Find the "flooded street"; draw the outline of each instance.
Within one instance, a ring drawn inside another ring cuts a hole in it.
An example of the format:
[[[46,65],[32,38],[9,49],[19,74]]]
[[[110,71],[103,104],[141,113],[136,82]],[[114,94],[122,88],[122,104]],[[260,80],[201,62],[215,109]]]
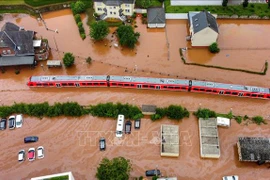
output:
[[[187,33],[187,23],[183,20],[167,20],[167,33],[163,30],[149,30],[141,23],[141,19],[137,18],[137,30],[141,34],[138,44],[134,50],[113,46],[117,41],[116,37],[111,34],[102,42],[93,43],[88,35],[84,41],[80,38],[78,30],[70,10],[63,10],[42,15],[49,29],[57,29],[59,33],[46,30],[43,23],[28,15],[4,15],[4,21],[0,22],[1,28],[6,21],[13,22],[23,27],[27,30],[34,30],[42,37],[48,39],[52,52],[52,59],[62,59],[64,52],[72,52],[76,57],[75,66],[69,69],[62,68],[58,69],[48,69],[45,62],[40,62],[36,68],[22,67],[19,75],[15,75],[13,67],[7,68],[5,73],[0,74],[0,105],[10,105],[16,102],[35,103],[47,101],[51,104],[59,102],[75,101],[82,105],[112,102],[130,103],[139,106],[146,104],[154,104],[161,107],[173,104],[179,104],[190,110],[196,110],[200,107],[206,107],[221,113],[227,113],[232,109],[234,115],[262,116],[269,119],[270,101],[192,93],[159,91],[104,88],[30,89],[26,86],[27,79],[32,75],[83,74],[103,74],[160,77],[183,78],[187,77],[219,82],[270,87],[270,73],[264,76],[184,65],[179,54],[179,48],[187,47],[190,43],[185,40]],[[25,117],[25,123],[22,129],[1,131],[0,174],[0,179],[30,179],[31,177],[68,171],[72,171],[76,179],[95,179],[96,168],[102,158],[107,157],[112,158],[118,156],[122,156],[131,160],[133,165],[131,176],[136,177],[143,175],[146,169],[154,169],[157,164],[164,176],[176,176],[180,179],[190,180],[205,179],[217,180],[226,175],[239,175],[240,179],[251,180],[255,179],[262,180],[269,179],[269,170],[266,165],[259,166],[255,163],[239,163],[235,144],[238,136],[258,136],[269,137],[270,131],[270,121],[265,125],[239,125],[232,119],[232,125],[229,129],[219,128],[219,133],[221,149],[221,158],[217,160],[201,159],[199,153],[199,130],[197,120],[192,116],[179,123],[180,135],[180,158],[160,158],[160,148],[156,141],[159,134],[161,124],[179,124],[166,119],[154,123],[147,117],[142,120],[142,128],[137,132],[132,127],[132,134],[126,136],[122,142],[115,141],[113,131],[115,131],[115,120],[103,119],[87,116],[79,118],[69,118],[61,117],[50,119],[45,117],[41,120],[30,117]],[[260,71],[265,60],[269,60],[269,47],[270,37],[260,35],[269,33],[269,21],[218,20],[221,35],[218,40],[221,52],[214,56],[203,49],[189,50],[185,53],[189,62],[195,62],[247,69]],[[45,159],[30,162],[26,161],[20,164],[17,161],[17,154],[20,149],[36,148],[41,145],[45,147]],[[23,144],[23,136],[37,135],[40,139],[36,144]],[[99,137],[107,137],[107,148],[106,152],[100,152],[97,143]],[[89,56],[93,59],[92,64],[87,64],[84,59]],[[84,24],[85,30],[89,34],[88,26]],[[85,24],[88,17],[82,15]],[[116,30],[111,28],[111,32]],[[257,42],[253,46],[252,42]],[[137,70],[134,70],[136,64]],[[167,38],[169,45],[168,49]]]

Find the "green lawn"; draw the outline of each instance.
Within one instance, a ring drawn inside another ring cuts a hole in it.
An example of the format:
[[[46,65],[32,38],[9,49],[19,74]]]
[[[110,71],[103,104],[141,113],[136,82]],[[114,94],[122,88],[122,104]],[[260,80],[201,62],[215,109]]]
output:
[[[170,0],[165,0],[165,5],[166,13],[186,13],[190,11],[200,11],[205,10],[209,11],[214,14],[223,15],[230,15],[230,16],[235,14],[238,15],[246,15],[248,16],[253,15],[257,15],[261,17],[266,16],[270,16],[270,9],[269,9],[267,4],[266,3],[260,4],[262,3],[252,4],[248,4],[250,5],[246,8],[242,8],[244,7],[241,5],[234,5],[226,7],[226,8],[222,6],[171,6],[170,4]]]
[[[0,0],[0,5],[13,5],[24,4],[24,0]]]
[[[26,4],[27,4],[34,7],[47,5],[52,4],[62,3],[71,2],[75,0],[24,0]],[[12,1],[14,0],[9,0]]]

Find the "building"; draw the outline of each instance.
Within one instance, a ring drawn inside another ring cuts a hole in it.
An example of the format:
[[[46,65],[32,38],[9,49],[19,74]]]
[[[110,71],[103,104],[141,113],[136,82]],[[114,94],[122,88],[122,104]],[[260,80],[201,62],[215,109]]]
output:
[[[142,105],[142,109],[141,107],[142,111],[142,114],[147,115],[152,115],[156,113],[156,106],[154,105]]]
[[[174,6],[180,6],[178,5],[187,6],[192,6],[213,5],[222,5],[223,0],[171,0],[171,5]],[[228,4],[239,4],[244,1],[242,0],[228,0]]]
[[[216,118],[202,119],[201,117],[199,120],[199,124],[200,142],[200,154],[202,158],[219,158],[220,156],[220,150],[219,139],[218,135],[217,122]]]
[[[188,15],[189,26],[190,36],[192,46],[202,47],[204,46],[208,46],[217,41],[219,33],[218,29],[218,25],[216,21],[216,19],[213,15],[206,11],[204,11],[197,13],[193,12],[189,12]]]
[[[160,7],[156,7],[158,8],[148,8],[147,11],[147,19],[148,27],[151,28],[164,28],[165,26],[165,20],[166,22],[165,16],[165,12],[164,8]]]
[[[260,137],[239,137],[238,140],[237,145],[239,157],[239,161],[253,162],[264,163],[269,163],[270,161],[270,138]]]
[[[73,176],[72,172],[64,172],[66,173],[61,173],[49,175],[37,177],[31,178],[31,180],[46,180],[55,179],[60,178],[58,179],[62,178],[66,178],[66,180],[75,180],[74,176]]]
[[[122,21],[126,21],[127,17],[128,16],[132,16],[134,12],[135,2],[135,0],[93,0],[94,2],[94,7],[95,13],[97,13],[100,17],[101,20],[110,19],[119,19]]]
[[[176,125],[162,125],[161,128],[161,156],[172,157],[179,157],[179,148],[180,144],[179,143],[179,127]]]
[[[27,31],[22,27],[20,27],[12,23],[8,22],[2,27],[2,28],[0,32],[0,67],[10,66],[27,65],[33,65],[35,60],[46,60],[49,56],[49,47],[47,41],[41,40],[34,40],[35,36],[35,32],[33,31]]]

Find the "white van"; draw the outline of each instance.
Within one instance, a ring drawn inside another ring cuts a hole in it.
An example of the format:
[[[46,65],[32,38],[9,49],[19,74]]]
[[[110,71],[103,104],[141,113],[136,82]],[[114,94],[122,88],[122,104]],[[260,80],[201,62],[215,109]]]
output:
[[[16,120],[16,128],[21,128],[23,123],[23,116],[24,115],[20,114],[15,116],[17,117],[15,118]]]
[[[230,119],[221,117],[217,117],[217,125],[220,126],[226,127],[230,127]]]
[[[122,138],[124,126],[124,115],[118,115],[117,123],[116,130],[116,137],[120,138],[121,136]]]

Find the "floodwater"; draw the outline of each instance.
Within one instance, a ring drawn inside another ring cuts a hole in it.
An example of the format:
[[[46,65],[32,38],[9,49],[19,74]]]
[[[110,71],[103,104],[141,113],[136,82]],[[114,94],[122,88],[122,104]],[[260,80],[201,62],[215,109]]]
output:
[[[0,104],[9,105],[15,102],[37,103],[47,101],[51,104],[58,102],[75,101],[83,105],[111,102],[117,102],[128,103],[140,106],[144,104],[154,104],[158,106],[167,106],[171,104],[179,104],[190,110],[195,110],[200,107],[206,107],[225,114],[231,110],[237,115],[262,116],[269,119],[269,101],[192,93],[166,92],[142,90],[116,89],[99,88],[85,89],[72,88],[68,89],[29,89],[26,85],[28,77],[32,75],[72,74],[108,74],[142,76],[194,78],[220,82],[270,87],[269,73],[263,76],[183,65],[179,55],[179,48],[189,46],[186,41],[187,29],[186,21],[178,20],[167,20],[167,33],[163,30],[148,30],[138,17],[136,31],[140,32],[141,36],[138,44],[134,50],[114,46],[117,38],[111,34],[102,42],[93,43],[88,35],[84,41],[80,38],[78,30],[70,10],[63,10],[43,15],[48,28],[53,30],[57,29],[59,33],[46,30],[43,23],[28,15],[4,15],[4,21],[0,22],[0,27],[7,21],[16,23],[28,30],[34,30],[41,36],[48,39],[52,52],[52,59],[62,59],[63,52],[72,52],[76,57],[75,66],[69,69],[62,68],[58,69],[47,69],[44,61],[35,68],[22,67],[20,75],[15,75],[14,68],[5,68],[6,72],[0,75]],[[8,130],[1,132],[0,179],[27,179],[31,177],[66,171],[72,171],[77,179],[94,179],[97,165],[103,157],[123,156],[132,160],[133,168],[131,173],[133,177],[142,175],[146,169],[152,169],[157,165],[164,175],[175,175],[183,179],[219,179],[223,176],[237,174],[243,179],[267,179],[270,170],[265,166],[258,166],[252,163],[238,163],[235,144],[238,136],[269,136],[270,131],[269,125],[238,125],[234,121],[231,128],[219,130],[221,149],[221,158],[217,160],[200,159],[199,154],[199,140],[197,120],[193,117],[186,119],[179,123],[179,127],[183,135],[180,139],[181,145],[179,158],[161,158],[159,154],[159,146],[153,143],[161,124],[176,124],[168,120],[152,123],[149,118],[143,119],[142,126],[137,135],[135,130],[124,141],[124,146],[110,145],[121,142],[113,142],[113,135],[96,133],[92,136],[93,131],[114,131],[116,121],[85,116],[81,118],[67,118],[63,117],[51,119],[45,118],[40,120],[26,116],[23,128],[12,131]],[[238,41],[255,42],[260,41],[256,47],[265,48],[269,41],[268,37],[262,38],[253,37],[258,33],[266,33],[269,29],[269,25],[263,21],[245,21],[223,20],[218,22],[223,33],[219,39],[220,48],[246,48],[245,43]],[[261,50],[245,51],[241,56],[241,50],[229,50],[224,54],[220,53],[209,59],[204,59],[207,55],[203,55],[196,50],[189,50],[186,55],[194,57],[194,61],[199,57],[202,63],[222,63],[217,61],[228,54],[225,64],[230,65],[233,53],[240,58],[233,65],[242,64],[244,68],[251,68],[250,64],[245,63],[246,61],[254,63],[254,69],[261,69],[262,63],[270,57],[268,52]],[[21,164],[17,163],[17,152],[23,148],[37,147],[42,144],[45,149],[45,158],[31,163],[27,161]],[[88,138],[83,142],[84,137],[96,137],[105,136],[110,144],[105,152],[99,152],[98,146]],[[23,144],[23,136],[37,135],[41,138],[37,144]],[[94,60],[92,64],[87,64],[84,58],[89,56]],[[87,35],[89,30],[86,24],[87,17],[82,16]],[[255,51],[258,55],[257,62],[251,60]],[[188,141],[186,135],[191,139],[186,143],[182,143]],[[116,29],[111,29],[112,33]]]

